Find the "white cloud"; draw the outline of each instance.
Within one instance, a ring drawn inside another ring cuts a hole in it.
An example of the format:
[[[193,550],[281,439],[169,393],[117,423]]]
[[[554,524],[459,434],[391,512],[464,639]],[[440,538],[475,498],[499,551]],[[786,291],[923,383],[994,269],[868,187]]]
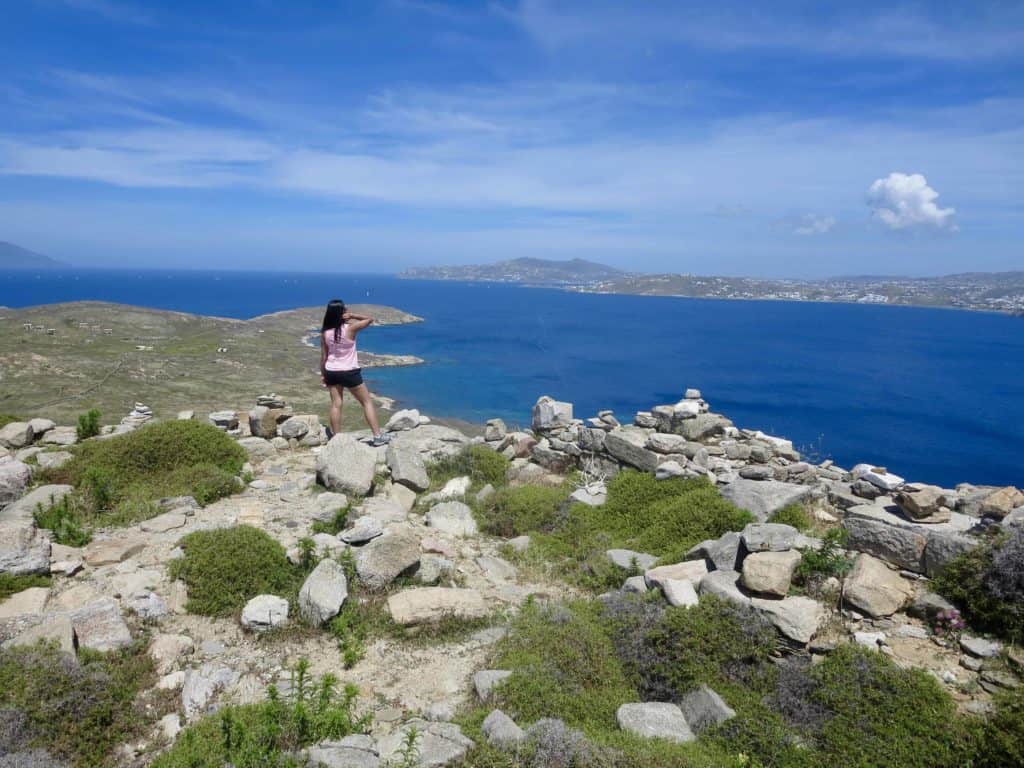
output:
[[[868,203],[874,215],[892,230],[931,227],[942,230],[956,231],[955,208],[939,208],[936,202],[939,193],[929,186],[925,177],[920,174],[905,174],[893,171],[888,177],[875,180],[867,192]]]
[[[798,219],[793,229],[794,234],[805,236],[818,235],[827,233],[832,230],[836,223],[836,219],[831,216],[824,216],[813,214],[805,214]]]

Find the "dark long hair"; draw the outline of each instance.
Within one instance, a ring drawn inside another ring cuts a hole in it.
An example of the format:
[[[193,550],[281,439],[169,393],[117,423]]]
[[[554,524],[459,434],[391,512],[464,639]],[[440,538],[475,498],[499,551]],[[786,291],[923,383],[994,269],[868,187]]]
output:
[[[340,328],[343,323],[343,316],[347,308],[341,299],[333,299],[328,304],[326,308],[322,324],[321,333],[328,330],[334,329],[334,342],[338,341]]]

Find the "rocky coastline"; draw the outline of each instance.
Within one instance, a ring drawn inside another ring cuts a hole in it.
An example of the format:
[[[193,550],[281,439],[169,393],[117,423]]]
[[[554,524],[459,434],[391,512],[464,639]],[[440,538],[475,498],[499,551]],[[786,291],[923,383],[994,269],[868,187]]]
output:
[[[307,657],[317,672],[338,672],[338,651],[330,638],[311,629],[277,646],[260,641],[264,633],[304,622],[315,629],[337,615],[353,588],[332,558],[351,557],[361,588],[383,591],[389,622],[415,628],[450,619],[468,621],[520,612],[529,601],[567,598],[577,590],[563,583],[539,580],[509,555],[530,548],[530,536],[504,539],[481,532],[471,506],[495,491],[490,485],[470,494],[471,477],[457,477],[434,489],[428,469],[477,445],[506,457],[508,485],[552,488],[573,482],[570,502],[596,509],[608,502],[609,486],[620,473],[633,470],[669,483],[676,477],[705,481],[753,520],[742,529],[700,542],[675,563],[629,549],[607,549],[606,558],[622,571],[622,587],[599,598],[630,593],[657,595],[669,606],[697,606],[707,595],[762,616],[778,632],[780,655],[823,659],[845,644],[872,649],[905,667],[925,669],[953,696],[962,712],[988,713],[992,694],[1020,686],[1024,656],[1012,645],[964,631],[953,643],[934,634],[935,615],[956,608],[930,589],[930,578],[999,531],[1012,532],[1024,526],[1024,492],[964,483],[948,489],[907,481],[884,466],[804,462],[789,440],[738,426],[714,412],[698,390],[688,389],[677,403],[656,405],[620,421],[610,410],[577,419],[572,404],[540,396],[528,431],[510,431],[499,418],[488,421],[481,436],[472,437],[407,408],[389,419],[390,446],[373,448],[362,431],[328,436],[318,415],[299,413],[279,395],[261,395],[250,410],[180,411],[177,420],[209,424],[235,439],[247,454],[245,490],[204,507],[191,498],[164,498],[156,516],[133,525],[98,529],[91,542],[79,548],[56,543],[34,514],[75,491],[70,485],[33,482],[71,460],[80,442],[74,429],[40,417],[0,428],[0,576],[42,575],[51,585],[27,589],[0,601],[0,643],[5,650],[48,639],[70,654],[126,648],[142,637],[160,673],[158,687],[173,694],[174,705],[139,741],[120,745],[116,765],[146,765],[174,743],[183,728],[224,705],[259,701],[286,676],[282,658]],[[440,649],[379,640],[342,678],[360,688],[371,724],[365,735],[315,744],[302,753],[309,765],[382,766],[397,758],[410,732],[421,738],[416,765],[458,765],[476,745],[452,719],[458,708],[489,700],[491,689],[512,672],[487,668],[493,647],[506,633],[500,622]],[[271,536],[299,563],[307,539],[322,559],[301,588],[296,618],[282,595],[256,595],[235,618],[206,618],[190,613],[186,584],[169,576],[185,533],[249,525]],[[722,722],[736,713],[710,689],[683,702],[626,702],[617,711],[622,731],[684,742],[695,740],[708,716]],[[793,592],[794,576],[805,552],[822,550],[824,531],[841,528],[849,573],[824,580],[817,593]],[[531,739],[532,729],[494,708],[480,732],[492,747],[508,750]],[[154,411],[139,402],[126,417],[91,440],[117,439],[150,428]],[[774,520],[781,509],[805,509],[816,525],[808,532]],[[312,532],[341,509],[350,510],[341,532]]]

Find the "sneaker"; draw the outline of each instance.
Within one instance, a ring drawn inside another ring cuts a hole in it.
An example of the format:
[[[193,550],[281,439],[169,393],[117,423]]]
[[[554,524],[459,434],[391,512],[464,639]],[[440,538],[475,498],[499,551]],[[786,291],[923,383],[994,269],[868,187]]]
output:
[[[334,434],[333,430],[329,427],[325,427],[326,437],[329,442],[334,435]]]
[[[383,446],[389,443],[391,439],[390,434],[381,432],[382,433],[373,437],[372,444],[374,447],[378,447]]]

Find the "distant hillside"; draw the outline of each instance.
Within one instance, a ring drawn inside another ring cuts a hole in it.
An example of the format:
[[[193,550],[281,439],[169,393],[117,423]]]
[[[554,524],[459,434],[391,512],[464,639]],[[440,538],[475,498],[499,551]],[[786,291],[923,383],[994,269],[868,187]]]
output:
[[[627,276],[626,272],[609,266],[577,258],[569,260],[550,260],[535,258],[519,258],[492,264],[411,268],[399,274],[400,278],[507,282],[534,285],[554,284],[563,285],[587,285],[599,282],[619,280]]]
[[[20,269],[57,268],[67,265],[49,257],[26,249],[12,243],[0,241],[0,269]]]

